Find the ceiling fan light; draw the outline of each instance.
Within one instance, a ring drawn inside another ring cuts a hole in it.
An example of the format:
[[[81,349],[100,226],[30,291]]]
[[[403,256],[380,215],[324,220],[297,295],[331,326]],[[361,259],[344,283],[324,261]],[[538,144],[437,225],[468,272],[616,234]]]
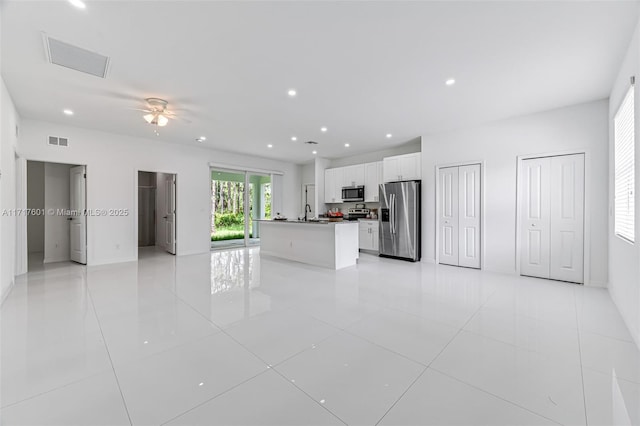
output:
[[[163,127],[167,125],[169,120],[167,117],[161,114],[160,113],[157,117],[157,125],[161,127]]]
[[[144,120],[148,122],[146,123],[152,124],[152,121],[153,123],[155,117],[154,116],[153,114],[147,114],[143,116]]]

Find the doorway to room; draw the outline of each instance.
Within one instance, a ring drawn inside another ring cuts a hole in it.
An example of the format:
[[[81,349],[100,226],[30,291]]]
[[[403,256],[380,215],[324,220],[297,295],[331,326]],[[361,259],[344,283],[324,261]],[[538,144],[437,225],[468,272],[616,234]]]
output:
[[[218,249],[258,245],[260,241],[260,233],[259,220],[270,219],[272,203],[272,178],[271,174],[237,170],[216,169],[211,169],[211,219],[210,228],[212,249]]]
[[[26,219],[27,231],[27,270],[31,272],[44,269],[47,264],[72,261],[81,264],[87,264],[87,237],[86,182],[87,177],[86,166],[36,161],[26,161],[27,192]]]
[[[137,199],[138,203],[138,244],[139,254],[147,254],[158,251],[163,251],[175,255],[177,242],[176,233],[176,175],[169,173],[138,171]]]

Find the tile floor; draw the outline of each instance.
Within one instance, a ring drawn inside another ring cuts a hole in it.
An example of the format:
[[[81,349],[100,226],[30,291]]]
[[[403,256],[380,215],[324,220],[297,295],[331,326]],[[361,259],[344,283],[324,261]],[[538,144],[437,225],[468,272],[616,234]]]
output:
[[[248,248],[178,258],[152,250],[142,250],[139,262],[86,268],[75,264],[51,264],[21,277],[1,309],[1,420],[3,425],[161,425],[335,425],[457,425],[640,424],[640,355],[606,291],[577,285],[420,263],[416,264],[362,255],[358,266],[337,272],[259,256],[259,248]]]

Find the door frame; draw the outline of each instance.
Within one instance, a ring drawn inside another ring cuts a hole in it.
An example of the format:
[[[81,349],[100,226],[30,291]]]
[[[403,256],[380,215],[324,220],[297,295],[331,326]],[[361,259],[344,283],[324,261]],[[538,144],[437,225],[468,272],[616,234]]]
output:
[[[209,180],[209,188],[211,184],[212,171],[222,171],[244,175],[244,184],[245,190],[243,194],[243,209],[245,213],[243,247],[250,247],[250,237],[251,229],[249,228],[250,202],[246,189],[249,188],[251,175],[269,176],[272,190],[271,194],[272,214],[273,216],[274,190],[274,175],[283,175],[283,173],[264,169],[217,165],[214,163],[210,163],[208,176]],[[210,207],[209,218],[209,224],[211,223],[213,212]],[[209,197],[211,197],[211,190],[209,189]]]
[[[86,204],[87,212],[90,208],[91,195],[89,188],[90,167],[86,164],[76,163],[71,163],[64,161],[52,161],[46,158],[26,157],[16,153],[16,167],[15,171],[16,187],[16,208],[23,209],[27,209],[27,196],[28,192],[27,171],[27,162],[30,161],[46,163],[61,164],[72,166],[84,166],[87,177],[85,180]],[[16,220],[16,245],[15,276],[21,275],[28,272],[28,257],[27,220]],[[88,243],[91,230],[91,215],[87,215],[85,219],[85,240],[87,255],[87,264],[80,266],[87,266],[92,265],[92,252]]]
[[[439,217],[440,201],[440,170],[446,168],[474,165],[480,165],[480,175],[481,179],[480,184],[480,263],[480,270],[483,270],[485,265],[485,240],[484,236],[485,222],[485,192],[484,188],[485,180],[485,160],[479,160],[477,161],[468,161],[439,164],[435,165],[435,183],[436,187],[435,196],[436,197],[435,204],[435,264],[440,266],[439,259],[439,241],[440,234],[439,229],[440,221]]]
[[[590,205],[591,193],[591,188],[588,184],[591,178],[591,174],[590,153],[588,149],[577,149],[575,150],[568,150],[521,155],[517,155],[516,174],[516,224],[515,232],[516,236],[515,241],[515,270],[517,276],[521,276],[521,245],[522,241],[520,228],[521,222],[521,210],[522,192],[520,188],[521,182],[520,175],[524,160],[580,154],[584,154],[584,201],[583,208],[584,214],[583,233],[584,237],[583,258],[583,273],[584,281],[583,285],[588,286],[592,286],[590,274],[590,266],[587,260],[590,253],[591,239],[591,217],[590,210],[586,207]],[[603,282],[601,286],[605,286]]]
[[[176,181],[176,210],[175,219],[176,239],[175,243],[176,247],[176,257],[178,254],[178,247],[177,243],[178,227],[177,215],[178,207],[178,192],[177,188],[178,182],[178,174],[176,171],[158,170],[159,169],[153,170],[138,168],[134,168],[134,181],[133,202],[134,210],[131,214],[134,226],[133,239],[133,247],[135,247],[134,254],[135,261],[138,261],[139,256],[138,243],[138,231],[139,227],[138,220],[138,213],[139,209],[138,202],[138,180],[139,172],[150,172],[158,174],[158,173],[175,175]]]

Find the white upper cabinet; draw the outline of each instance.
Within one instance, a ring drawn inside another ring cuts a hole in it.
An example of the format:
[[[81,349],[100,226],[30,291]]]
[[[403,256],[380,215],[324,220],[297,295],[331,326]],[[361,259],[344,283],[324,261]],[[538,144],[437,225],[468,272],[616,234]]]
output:
[[[421,152],[413,153],[384,158],[383,163],[383,170],[384,182],[419,180],[421,179]]]
[[[341,167],[333,170],[340,170],[343,174],[342,182],[342,186],[348,187],[353,186],[360,186],[365,185],[365,165],[363,164]]]
[[[383,173],[383,162],[381,161],[364,164],[365,182],[364,181],[365,191],[365,202],[379,202],[379,184],[382,183]]]
[[[337,173],[337,169],[325,169],[325,174],[324,203],[337,203],[342,202],[341,195],[341,188],[338,192],[337,187],[341,187],[342,181],[342,173]]]

